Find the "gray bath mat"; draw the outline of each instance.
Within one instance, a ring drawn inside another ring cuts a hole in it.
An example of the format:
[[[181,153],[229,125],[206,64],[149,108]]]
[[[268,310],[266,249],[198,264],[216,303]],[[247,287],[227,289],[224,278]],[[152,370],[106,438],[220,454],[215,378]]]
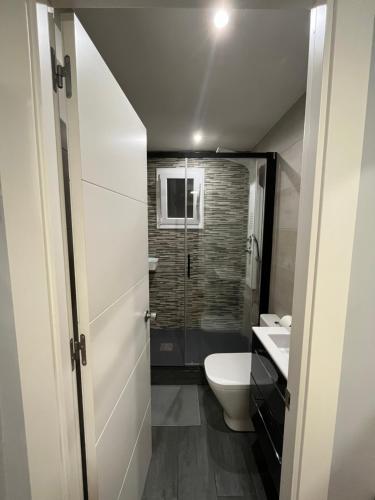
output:
[[[151,402],[152,426],[198,426],[201,424],[200,415],[198,393],[197,386],[191,385],[176,386],[158,385],[151,386]]]

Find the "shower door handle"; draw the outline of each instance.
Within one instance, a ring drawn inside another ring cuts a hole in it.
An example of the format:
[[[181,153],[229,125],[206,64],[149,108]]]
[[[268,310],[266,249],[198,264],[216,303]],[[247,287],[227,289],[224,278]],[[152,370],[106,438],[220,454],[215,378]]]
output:
[[[191,270],[191,257],[189,253],[187,256],[187,276],[190,280]]]
[[[157,313],[155,312],[151,312],[148,310],[147,310],[144,315],[144,319],[146,323],[147,321],[152,320],[156,320],[157,316]]]

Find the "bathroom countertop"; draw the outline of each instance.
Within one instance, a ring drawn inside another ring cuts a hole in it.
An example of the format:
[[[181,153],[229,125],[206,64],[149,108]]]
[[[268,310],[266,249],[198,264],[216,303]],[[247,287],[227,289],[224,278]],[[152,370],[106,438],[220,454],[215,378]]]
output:
[[[270,337],[270,335],[290,335],[290,331],[288,328],[280,327],[253,327],[252,329],[279,369],[285,378],[288,379],[289,351],[282,350],[276,345]]]

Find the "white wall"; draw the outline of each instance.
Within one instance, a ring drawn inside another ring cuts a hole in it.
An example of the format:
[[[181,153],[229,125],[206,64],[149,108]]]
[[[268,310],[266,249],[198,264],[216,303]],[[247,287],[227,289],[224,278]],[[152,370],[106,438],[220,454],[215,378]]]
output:
[[[295,258],[296,249],[299,201],[303,142],[305,106],[305,96],[303,96],[295,104],[274,126],[253,150],[259,152],[278,152],[278,157],[275,198],[272,263],[271,271],[269,311],[280,315],[291,314],[292,308]]]
[[[375,37],[372,58],[372,73],[369,86],[369,96],[365,134],[364,151],[360,182],[358,210],[357,214],[345,332],[344,346],[338,406],[329,493],[329,499],[351,500],[373,498],[375,493],[375,434],[374,429],[375,401],[373,384],[375,380],[375,342],[374,338],[375,298],[375,233],[374,228],[375,200],[374,193],[375,175]]]
[[[11,290],[3,208],[1,192],[0,193],[0,382],[0,500],[26,500],[31,498],[28,469],[25,431],[20,380],[18,365],[18,359]]]

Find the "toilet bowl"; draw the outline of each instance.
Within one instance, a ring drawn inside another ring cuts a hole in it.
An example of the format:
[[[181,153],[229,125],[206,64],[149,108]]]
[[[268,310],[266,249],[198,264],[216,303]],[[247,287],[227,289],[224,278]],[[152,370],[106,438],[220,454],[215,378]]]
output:
[[[208,383],[223,408],[224,419],[228,427],[235,431],[249,431],[253,429],[249,413],[251,367],[252,353],[219,353],[210,355],[206,358],[204,363],[205,371]]]

